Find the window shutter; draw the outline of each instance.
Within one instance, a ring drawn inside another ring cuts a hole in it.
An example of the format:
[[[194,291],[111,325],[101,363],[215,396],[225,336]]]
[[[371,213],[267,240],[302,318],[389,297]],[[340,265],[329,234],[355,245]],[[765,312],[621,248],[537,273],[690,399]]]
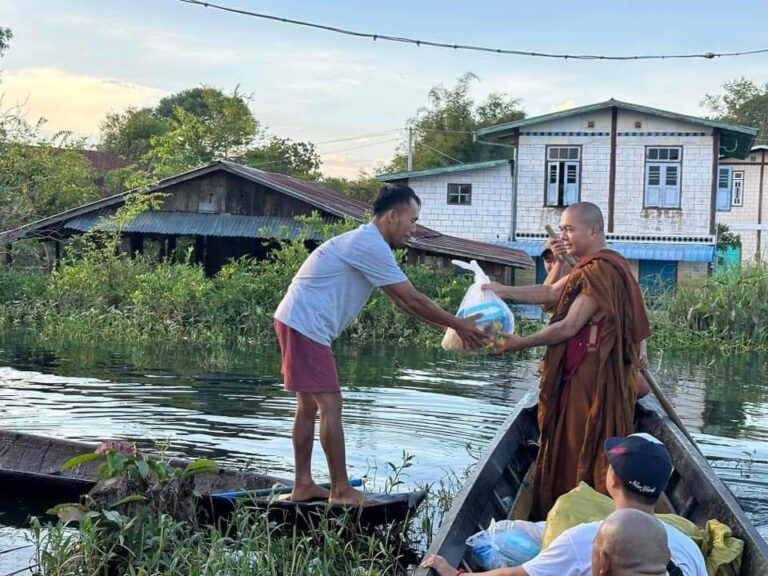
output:
[[[569,205],[577,203],[579,195],[579,178],[578,163],[574,162],[568,162],[564,164],[565,172],[564,195],[564,204]]]
[[[558,189],[559,173],[559,163],[555,162],[550,162],[548,165],[547,188],[546,193],[546,206],[557,206],[559,193]]]
[[[731,167],[718,167],[718,174],[716,206],[718,211],[729,211],[731,204]]]
[[[663,191],[663,207],[670,208],[680,208],[680,180],[679,167],[676,165],[666,165],[664,170]]]
[[[645,207],[661,207],[661,165],[648,164],[646,168]]]

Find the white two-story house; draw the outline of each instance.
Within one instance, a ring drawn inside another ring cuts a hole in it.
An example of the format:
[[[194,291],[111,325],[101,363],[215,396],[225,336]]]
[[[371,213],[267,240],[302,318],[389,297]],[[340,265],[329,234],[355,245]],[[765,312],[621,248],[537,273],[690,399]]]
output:
[[[546,239],[545,224],[557,226],[562,209],[575,202],[588,201],[599,205],[604,213],[609,244],[627,258],[641,281],[647,284],[661,279],[672,284],[687,277],[706,275],[714,258],[718,199],[724,205],[727,189],[718,190],[719,166],[732,158],[747,158],[757,130],[613,100],[486,128],[476,132],[476,141],[509,148],[509,159],[458,165],[427,170],[380,175],[380,181],[409,183],[423,200],[421,218],[424,224],[446,233],[520,248],[537,258]],[[540,259],[536,279],[524,271],[515,278],[516,283],[527,283],[543,277]]]

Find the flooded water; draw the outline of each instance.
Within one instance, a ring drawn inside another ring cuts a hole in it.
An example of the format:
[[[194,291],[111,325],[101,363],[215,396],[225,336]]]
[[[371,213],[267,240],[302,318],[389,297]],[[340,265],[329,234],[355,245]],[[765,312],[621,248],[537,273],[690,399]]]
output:
[[[131,348],[108,346],[72,346],[43,343],[31,335],[19,331],[0,339],[0,427],[33,433],[93,441],[109,438],[128,438],[145,447],[168,441],[172,454],[212,457],[224,465],[244,466],[290,477],[292,466],[291,430],[294,401],[282,388],[277,350],[273,347],[234,351],[189,348]],[[387,462],[399,463],[405,453],[415,456],[414,464],[408,471],[410,483],[437,480],[449,472],[461,473],[487,443],[518,400],[536,384],[536,360],[492,357],[461,358],[434,351],[393,349],[381,346],[341,346],[337,351],[340,377],[345,386],[345,427],[349,466],[353,476],[386,476]],[[768,450],[762,446],[768,435],[768,377],[764,357],[655,353],[652,361],[670,399],[716,469],[727,482],[763,534],[768,536]],[[24,544],[24,511],[18,503],[0,500],[0,551]],[[318,479],[326,479],[325,463],[318,444],[312,461]],[[0,567],[18,566],[21,552],[0,556]]]

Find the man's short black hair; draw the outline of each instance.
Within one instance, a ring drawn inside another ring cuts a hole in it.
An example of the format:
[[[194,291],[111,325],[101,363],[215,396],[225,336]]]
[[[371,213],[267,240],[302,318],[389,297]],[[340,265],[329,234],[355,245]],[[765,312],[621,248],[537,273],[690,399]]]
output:
[[[543,260],[547,260],[556,258],[555,257],[553,251],[548,248],[543,251],[542,250],[541,256]]]
[[[421,201],[412,188],[405,184],[385,184],[379,191],[373,203],[373,209],[374,215],[380,215],[394,208],[398,208],[402,205],[407,205],[412,200],[416,202],[418,206],[421,206]]]

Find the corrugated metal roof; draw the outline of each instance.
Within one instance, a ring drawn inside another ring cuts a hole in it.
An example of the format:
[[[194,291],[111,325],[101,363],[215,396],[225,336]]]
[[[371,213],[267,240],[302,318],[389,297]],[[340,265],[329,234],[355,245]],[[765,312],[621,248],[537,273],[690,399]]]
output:
[[[609,242],[608,247],[630,260],[649,260],[672,261],[703,262],[712,262],[714,258],[715,245],[706,244],[686,243],[624,242]],[[517,240],[515,241],[498,241],[499,244],[521,250],[533,257],[540,256],[545,240]]]
[[[376,179],[385,182],[410,178],[414,178],[442,174],[489,168],[511,163],[507,158],[500,160],[477,162],[460,164],[408,172],[408,171],[376,175]]]
[[[330,189],[317,182],[306,182],[286,175],[266,172],[228,161],[218,161],[211,164],[164,180],[158,185],[146,192],[162,191],[174,185],[222,171],[236,175],[302,201],[331,216],[352,218],[361,222],[372,210],[369,204],[346,196]],[[225,235],[262,237],[258,230],[269,227],[270,223],[265,221],[263,227],[252,221],[225,220],[242,217],[236,215],[187,213],[152,212],[142,214],[143,218],[138,218],[131,223],[126,232],[141,232],[151,234],[193,234],[190,230],[201,230],[193,233],[202,234],[202,230],[221,230],[210,235]],[[490,261],[509,266],[528,267],[534,264],[527,254],[517,249],[447,236],[423,226],[417,226],[417,230],[408,246],[440,254]],[[54,231],[65,224],[72,229],[82,230],[86,226],[93,226],[100,217],[115,210],[124,203],[126,196],[137,191],[132,190],[51,216],[22,227],[0,234],[0,240],[8,242],[33,235],[39,231]],[[213,215],[217,219],[193,220],[179,216],[172,228],[168,220],[170,214],[182,214],[205,217]],[[271,223],[281,228],[285,221]]]
[[[290,217],[232,215],[228,214],[211,214],[176,212],[142,212],[124,228],[126,233],[134,233],[167,235],[262,238],[296,239],[306,227]],[[97,226],[107,230],[110,226],[102,219],[110,214],[107,210],[76,217],[65,222],[64,228],[85,232]],[[319,232],[309,228],[306,233],[310,239],[321,239]]]

